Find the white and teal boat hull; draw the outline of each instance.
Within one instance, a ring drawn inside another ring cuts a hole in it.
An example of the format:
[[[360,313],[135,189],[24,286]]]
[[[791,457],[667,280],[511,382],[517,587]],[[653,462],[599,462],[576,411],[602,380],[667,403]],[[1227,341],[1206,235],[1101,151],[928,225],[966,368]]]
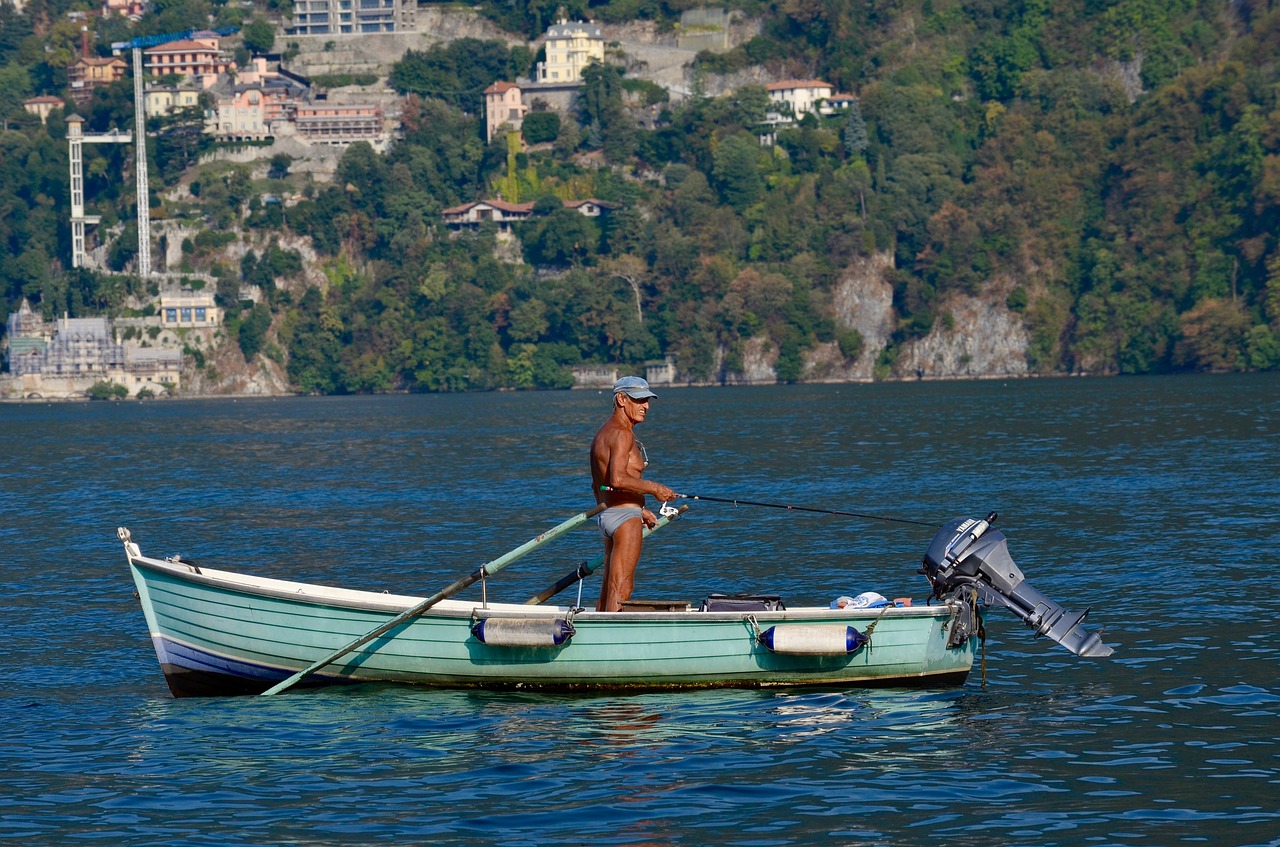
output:
[[[815,608],[749,612],[650,611],[603,613],[552,606],[480,603],[448,598],[306,677],[304,685],[369,682],[394,682],[446,687],[534,688],[563,690],[856,685],[939,685],[963,683],[972,666],[976,637],[948,648],[948,627],[956,610],[948,604],[851,611]],[[263,578],[141,556],[135,545],[127,545],[130,567],[161,668],[174,696],[258,694],[421,602],[420,597],[385,594]],[[471,629],[484,618],[502,622],[523,621],[536,632],[543,621],[567,622],[573,633],[563,643],[522,646],[481,641]],[[815,633],[822,639],[849,626],[870,640],[850,651],[802,652]],[[764,645],[759,634],[773,628],[780,642],[801,643],[801,652],[775,652]]]

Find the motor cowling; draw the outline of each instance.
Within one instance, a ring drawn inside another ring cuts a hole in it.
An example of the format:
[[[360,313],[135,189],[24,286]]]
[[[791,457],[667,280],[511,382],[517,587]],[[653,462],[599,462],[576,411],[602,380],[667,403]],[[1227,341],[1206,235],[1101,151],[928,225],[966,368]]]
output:
[[[997,515],[993,512],[984,519],[958,518],[944,525],[930,544],[923,559],[923,572],[934,587],[934,597],[943,598],[964,585],[976,588],[982,602],[1007,608],[1042,636],[1048,637],[1078,656],[1105,657],[1113,654],[1113,649],[1102,642],[1099,635],[1084,628],[1082,624],[1090,609],[1074,616],[1032,586],[1009,554],[1005,534],[990,527]]]

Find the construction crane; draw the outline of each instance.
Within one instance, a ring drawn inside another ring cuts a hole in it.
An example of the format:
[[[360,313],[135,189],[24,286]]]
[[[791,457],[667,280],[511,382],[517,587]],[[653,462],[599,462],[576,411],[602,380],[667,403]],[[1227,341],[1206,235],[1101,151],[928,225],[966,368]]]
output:
[[[195,29],[172,33],[135,38],[129,41],[111,43],[112,50],[115,54],[131,48],[134,81],[136,182],[136,194],[138,241],[137,266],[139,276],[144,279],[151,275],[149,199],[145,123],[146,119],[142,53],[145,49],[174,41],[185,39],[202,32],[211,32],[220,36],[230,35],[239,30],[235,27],[225,27],[215,30]]]

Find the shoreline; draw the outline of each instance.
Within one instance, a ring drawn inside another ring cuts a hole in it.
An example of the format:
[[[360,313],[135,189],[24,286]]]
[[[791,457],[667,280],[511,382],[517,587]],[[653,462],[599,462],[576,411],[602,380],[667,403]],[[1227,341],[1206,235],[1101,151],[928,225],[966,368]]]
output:
[[[404,390],[352,394],[256,393],[213,393],[162,395],[140,399],[132,397],[99,400],[84,395],[37,397],[0,397],[0,404],[67,404],[102,402],[160,402],[190,400],[231,400],[324,397],[386,396],[420,394],[456,394],[493,392],[548,391],[595,391],[608,390],[610,385],[577,385],[566,388],[538,389],[499,388],[452,392],[415,392]],[[1078,378],[1113,378],[1127,375],[1119,374],[1071,373],[1040,374],[1023,373],[1019,374],[993,374],[851,379],[826,379],[798,381],[793,383],[771,382],[694,382],[654,384],[657,389],[745,388],[787,385],[865,385],[881,383],[940,382],[959,382]],[[1147,375],[1138,374],[1130,376],[1149,376],[1158,374]]]

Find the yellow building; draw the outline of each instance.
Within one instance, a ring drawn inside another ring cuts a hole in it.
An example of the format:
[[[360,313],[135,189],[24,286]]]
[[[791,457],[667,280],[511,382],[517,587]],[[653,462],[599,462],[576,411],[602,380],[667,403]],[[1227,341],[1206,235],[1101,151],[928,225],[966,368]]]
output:
[[[199,107],[201,89],[197,85],[188,83],[171,86],[148,85],[145,94],[145,110],[148,117],[167,116],[180,109]]]
[[[47,123],[48,116],[55,110],[65,108],[65,102],[59,97],[45,95],[24,100],[23,104],[25,111],[38,116],[43,124]]]
[[[67,69],[69,86],[74,100],[81,105],[90,99],[94,88],[107,85],[123,78],[128,67],[124,59],[117,57],[96,57],[86,56],[80,58]]]
[[[546,60],[537,65],[537,83],[550,83],[580,82],[582,70],[593,61],[604,63],[604,39],[598,26],[588,22],[567,22],[563,20],[547,29],[545,41]]]

